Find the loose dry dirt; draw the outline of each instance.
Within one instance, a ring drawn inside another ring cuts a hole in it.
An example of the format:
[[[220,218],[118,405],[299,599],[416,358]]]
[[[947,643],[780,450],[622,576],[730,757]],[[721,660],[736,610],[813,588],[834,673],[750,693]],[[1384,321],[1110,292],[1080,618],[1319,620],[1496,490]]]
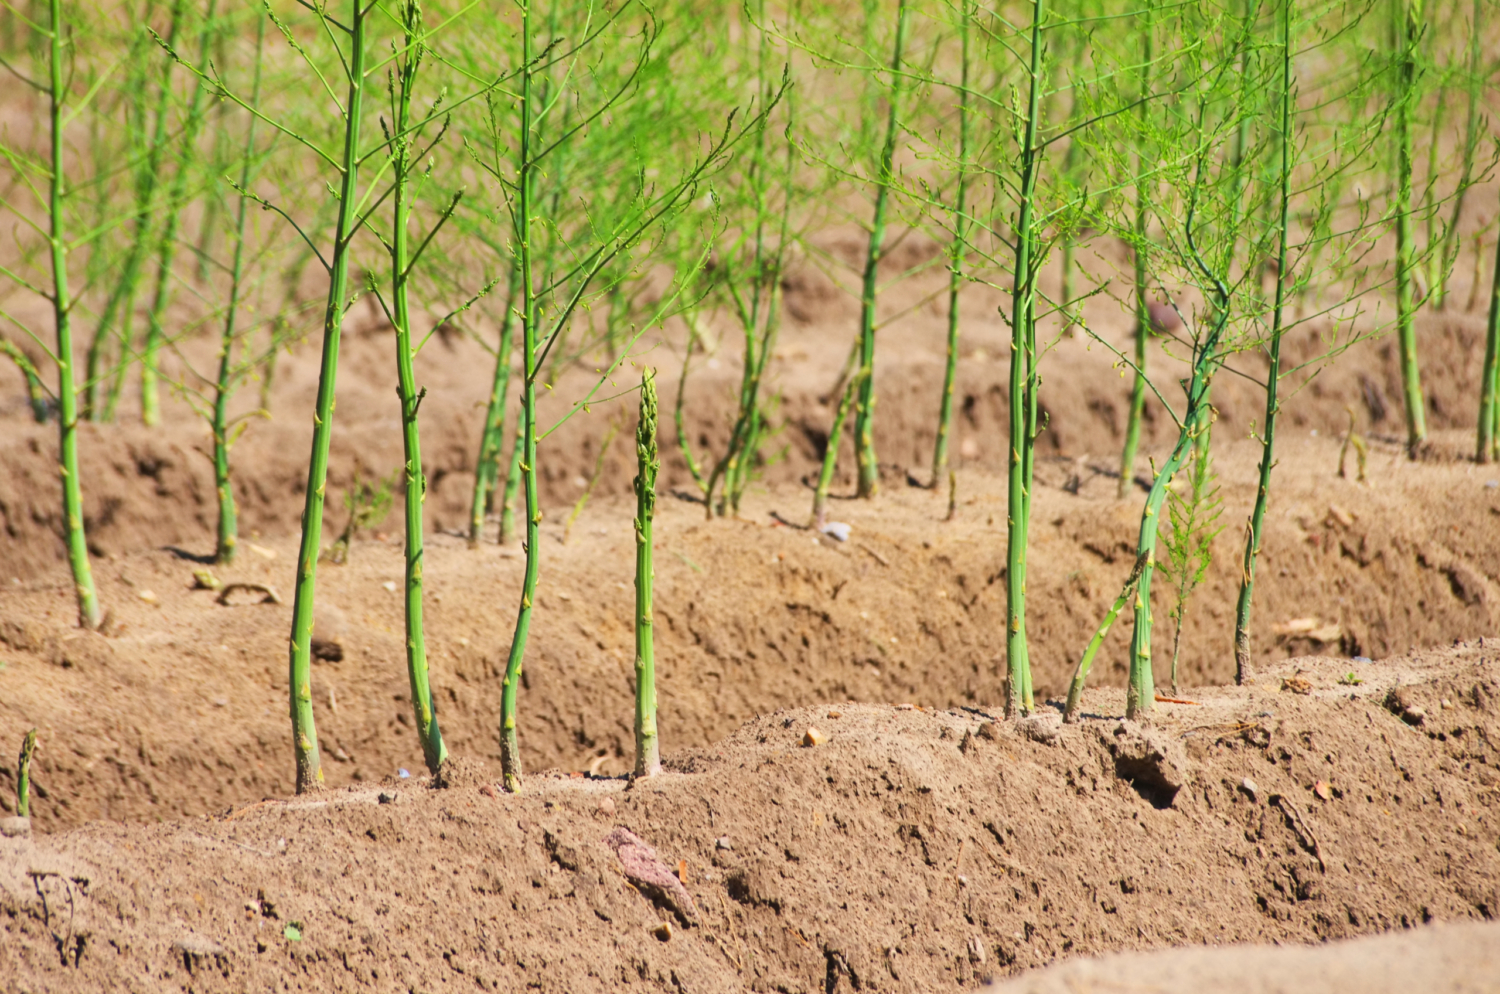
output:
[[[1282,664],[1250,688],[1205,691],[1198,705],[1166,705],[1151,729],[1121,721],[1118,691],[1091,691],[1082,723],[1062,727],[1055,712],[1019,722],[993,722],[985,708],[943,709],[851,703],[784,709],[757,718],[710,748],[676,753],[663,777],[635,781],[553,773],[532,776],[519,797],[479,783],[434,790],[421,780],[354,786],[315,798],[270,801],[150,828],[97,822],[55,836],[3,841],[0,858],[0,971],[12,990],[412,990],[921,991],[963,986],[1074,955],[1172,945],[1315,942],[1437,921],[1492,919],[1499,905],[1500,648],[1469,644],[1360,667],[1362,684],[1340,685],[1347,660],[1308,657]],[[618,826],[655,848],[656,879],[604,843]],[[1279,688],[1291,676],[1306,681],[1306,695]],[[670,870],[684,886],[659,886]],[[803,746],[814,727],[825,744]]]
[[[419,361],[428,488],[427,621],[439,720],[452,753],[468,763],[443,790],[428,786],[412,728],[403,660],[398,516],[359,537],[347,565],[321,568],[318,638],[339,649],[314,665],[313,693],[330,794],[293,802],[285,679],[289,606],[194,589],[193,572],[212,548],[213,496],[205,429],[174,403],[164,427],[86,426],[83,441],[88,526],[110,634],[79,632],[60,548],[54,427],[28,424],[19,377],[0,372],[0,746],[40,727],[34,835],[0,840],[0,982],[14,990],[183,989],[427,990],[454,985],[503,990],[928,990],[1010,975],[1071,956],[1177,945],[1317,941],[1498,914],[1500,744],[1500,472],[1467,461],[1482,329],[1475,314],[1426,315],[1421,329],[1435,440],[1416,464],[1400,452],[1395,358],[1385,341],[1359,346],[1288,399],[1256,601],[1253,686],[1226,690],[1242,524],[1253,495],[1255,386],[1231,376],[1216,384],[1215,451],[1227,525],[1183,633],[1180,685],[1199,705],[1167,705],[1150,731],[1120,724],[1129,625],[1113,631],[1095,668],[1087,721],[1053,735],[1054,719],[993,726],[1003,650],[1005,330],[984,292],[969,295],[956,441],[957,511],[925,484],[941,373],[942,313],[924,306],[881,333],[879,428],[884,493],[874,502],[835,500],[832,516],[853,526],[845,544],[802,528],[830,416],[827,397],[850,341],[851,304],[809,266],[788,281],[788,323],[772,368],[785,425],[738,518],[708,520],[671,445],[657,532],[657,632],[667,776],[630,784],[632,549],[629,444],[616,441],[588,508],[566,529],[610,417],[632,428],[627,399],[573,419],[543,443],[543,576],[521,702],[521,745],[532,776],[521,798],[493,789],[500,676],[519,594],[520,551],[461,539],[490,360],[472,340],[435,338]],[[1050,355],[1031,557],[1029,630],[1040,699],[1055,698],[1131,565],[1142,491],[1118,499],[1116,454],[1128,391],[1105,350],[1077,338]],[[217,576],[290,594],[317,357],[313,342],[281,360],[269,423],[256,421],[234,452],[244,529],[240,561]],[[341,372],[331,493],[399,463],[389,331],[367,316],[351,323]],[[739,366],[729,334],[720,350],[694,355],[685,420],[700,457],[724,443]],[[623,825],[684,879],[696,912],[679,914],[602,842]],[[1335,474],[1349,406],[1372,446],[1366,482]],[[683,336],[672,328],[648,353],[672,405]],[[562,369],[548,404],[558,418],[592,375],[584,365]],[[1168,683],[1171,599],[1158,590],[1157,680]],[[1147,454],[1168,443],[1169,420],[1152,402]],[[11,813],[14,771],[0,769],[0,815]],[[918,284],[891,295],[892,312],[927,292]],[[799,748],[809,725],[828,734],[826,746]],[[1316,328],[1293,344],[1309,356]]]

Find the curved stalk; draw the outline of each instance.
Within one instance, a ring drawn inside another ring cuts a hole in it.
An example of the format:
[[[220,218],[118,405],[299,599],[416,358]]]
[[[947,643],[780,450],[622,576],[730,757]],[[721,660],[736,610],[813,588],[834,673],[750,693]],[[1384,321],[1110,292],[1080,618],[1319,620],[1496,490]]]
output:
[[[635,775],[652,777],[661,771],[657,718],[653,624],[653,526],[659,465],[657,434],[657,400],[653,370],[645,370],[642,378],[639,422],[637,432],[638,473],[634,485],[637,498],[637,512],[634,524],[636,545],[635,608],[635,649],[636,699],[634,728],[636,743]]]
[[[1138,556],[1125,584],[1081,656],[1071,681],[1064,711],[1064,722],[1076,722],[1079,703],[1094,658],[1115,621],[1136,589],[1145,560]]]
[[[36,367],[20,349],[8,340],[0,339],[0,353],[9,357],[21,373],[25,382],[29,401],[36,423],[45,423],[48,415],[47,403],[44,389]]]

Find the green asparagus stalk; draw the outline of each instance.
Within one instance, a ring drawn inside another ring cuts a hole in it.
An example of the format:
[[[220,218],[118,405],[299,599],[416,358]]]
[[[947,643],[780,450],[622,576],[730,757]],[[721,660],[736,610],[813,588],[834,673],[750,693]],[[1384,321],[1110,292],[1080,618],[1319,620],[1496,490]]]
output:
[[[417,732],[429,773],[436,775],[447,754],[434,710],[428,670],[423,613],[424,532],[422,512],[426,491],[426,478],[422,468],[418,413],[425,391],[417,392],[414,373],[409,288],[411,273],[418,260],[409,249],[410,177],[414,169],[411,106],[415,81],[424,53],[421,6],[416,0],[404,0],[401,11],[404,44],[393,71],[394,126],[388,140],[393,177],[393,229],[389,247],[392,270],[392,322],[395,334],[398,392],[402,413],[404,461],[405,562],[404,595],[407,668]],[[442,220],[448,217],[459,201],[456,196]]]
[[[1496,263],[1492,277],[1491,298],[1487,323],[1485,356],[1481,376],[1481,396],[1477,442],[1476,460],[1483,464],[1500,458],[1500,237],[1496,239]]]
[[[233,361],[233,352],[244,273],[244,256],[249,198],[241,194],[238,205],[235,226],[235,245],[231,266],[230,294],[220,346],[220,360],[216,378],[211,428],[213,437],[216,493],[219,507],[215,561],[223,566],[234,562],[237,546],[237,509],[230,476],[228,407],[236,378]],[[251,113],[248,121],[239,180],[241,190],[247,190],[251,177],[257,117]],[[262,79],[262,53],[264,45],[265,19],[258,20],[255,68],[251,99],[252,105],[258,105]],[[274,349],[269,361],[274,361]]]
[[[960,325],[959,298],[964,279],[963,268],[970,224],[966,216],[966,198],[969,179],[967,165],[970,134],[969,93],[971,0],[963,0],[960,25],[961,57],[958,120],[958,157],[955,200],[953,209],[954,229],[950,247],[947,338],[945,368],[930,485],[935,491],[948,471],[948,451],[953,418],[953,398],[957,371]]]
[[[1038,144],[1043,66],[1042,26],[1046,18],[1045,0],[1033,0],[1027,88],[1027,112],[1022,139],[1013,291],[1012,296],[1010,372],[1006,599],[1007,603],[1007,713],[1029,712],[1033,704],[1026,625],[1026,584],[1033,457],[1036,430],[1038,374],[1034,307],[1040,234],[1034,219],[1036,186],[1043,151]]]
[[[813,501],[812,520],[814,527],[820,528],[826,523],[826,504],[837,461],[837,455],[845,422],[857,395],[865,373],[861,371],[848,381],[838,405],[828,438]]]
[[[1064,712],[1064,721],[1073,722],[1077,720],[1077,710],[1092,662],[1113,624],[1126,605],[1137,586],[1144,564],[1144,559],[1138,557],[1125,584],[1084,651],[1076,668],[1070,686]]]
[[[860,346],[859,365],[863,374],[855,417],[855,451],[858,474],[857,494],[861,497],[872,497],[878,489],[878,467],[873,438],[873,425],[875,398],[874,382],[877,276],[886,234],[888,201],[892,182],[893,161],[899,133],[898,117],[904,81],[902,69],[903,50],[908,28],[908,9],[906,0],[898,0],[896,32],[891,66],[892,72],[885,137],[877,166],[875,202],[862,281],[860,312]]]
[[[513,264],[508,283],[507,302],[502,322],[491,391],[487,405],[476,466],[468,542],[471,548],[477,547],[483,528],[484,517],[492,502],[497,485],[499,464],[504,448],[504,425],[513,351],[514,311],[513,306],[518,291],[520,275],[519,267]]]
[[[1408,432],[1408,455],[1414,460],[1427,434],[1424,399],[1419,370],[1414,323],[1415,307],[1414,291],[1415,251],[1412,217],[1413,155],[1411,117],[1416,104],[1417,46],[1423,23],[1423,0],[1392,0],[1398,51],[1397,56],[1398,88],[1395,97],[1395,120],[1397,152],[1396,199],[1396,258],[1397,328],[1403,396]]]
[[[1133,248],[1135,324],[1134,349],[1134,378],[1127,420],[1117,495],[1122,499],[1129,495],[1134,479],[1141,428],[1148,386],[1146,377],[1147,349],[1151,327],[1148,300],[1149,245],[1147,227],[1149,194],[1146,178],[1148,165],[1143,154],[1137,154],[1136,198]],[[1142,99],[1138,111],[1144,119],[1149,107],[1144,98],[1151,89],[1155,31],[1152,5],[1148,0],[1142,33],[1142,58],[1140,70],[1139,89]]]
[[[167,198],[166,215],[157,249],[157,266],[156,283],[149,312],[141,367],[141,407],[143,423],[151,427],[160,423],[159,378],[159,353],[163,341],[166,312],[172,298],[175,260],[179,246],[178,235],[184,203],[195,163],[196,144],[203,117],[203,105],[206,87],[204,77],[194,79],[185,126],[179,140],[182,152]],[[210,0],[200,32],[199,64],[207,64],[217,0]]]
[[[533,81],[531,20],[532,6],[530,0],[521,3],[522,89],[520,98],[519,163],[514,221],[522,290],[522,318],[523,383],[519,461],[526,511],[525,563],[522,594],[502,688],[500,741],[502,768],[506,789],[516,793],[521,789],[521,766],[517,725],[517,700],[539,572],[539,526],[541,518],[536,475],[536,383],[538,356],[537,326],[539,309],[532,280],[532,206],[535,164],[532,158]]]
[[[1249,621],[1256,569],[1263,534],[1274,456],[1275,429],[1280,408],[1278,393],[1285,298],[1289,263],[1288,226],[1293,143],[1292,126],[1292,90],[1291,21],[1293,14],[1293,0],[1284,0],[1282,7],[1282,91],[1280,95],[1280,212],[1278,223],[1277,277],[1269,347],[1269,362],[1266,385],[1266,402],[1257,493],[1247,528],[1241,581],[1236,610],[1235,644],[1236,682],[1243,684],[1250,676],[1250,646]]]
[[[525,449],[523,420],[518,417],[516,431],[514,435],[500,512],[498,543],[503,546],[509,544],[515,536],[514,508],[520,490],[521,476],[521,458]]]
[[[24,736],[17,767],[17,813],[19,817],[30,818],[31,766],[36,746],[37,730],[33,727]],[[54,7],[58,1],[54,0]]]
[[[318,558],[320,552],[334,401],[342,323],[348,302],[348,273],[352,238],[360,219],[357,215],[359,146],[365,87],[366,42],[365,34],[371,9],[361,5],[361,0],[350,0],[349,28],[351,36],[346,75],[348,85],[336,231],[329,265],[330,281],[325,313],[317,399],[295,586],[289,657],[289,685],[298,793],[321,790],[324,782],[314,718],[310,680],[311,644]]]
[[[34,420],[38,423],[46,423],[48,412],[45,391],[36,367],[20,349],[8,340],[0,339],[0,353],[9,357],[15,364],[25,380],[29,401],[32,408]]]
[[[657,401],[654,370],[645,370],[642,378],[639,425],[637,431],[638,472],[634,485],[637,501],[637,512],[634,524],[636,541],[635,658],[636,688],[635,732],[636,746],[635,775],[652,777],[661,771],[659,741],[658,737],[653,625],[653,529],[659,461],[657,437]]]
[[[59,448],[66,544],[78,606],[80,626],[95,630],[103,620],[91,569],[84,524],[78,458],[78,419],[71,318],[74,304],[69,292],[67,264],[68,246],[63,228],[66,191],[64,152],[65,32],[61,0],[49,0],[50,17],[48,33],[50,81],[47,89],[50,136],[50,174],[48,178],[49,245],[53,280],[51,299],[56,333],[56,357],[58,368]]]

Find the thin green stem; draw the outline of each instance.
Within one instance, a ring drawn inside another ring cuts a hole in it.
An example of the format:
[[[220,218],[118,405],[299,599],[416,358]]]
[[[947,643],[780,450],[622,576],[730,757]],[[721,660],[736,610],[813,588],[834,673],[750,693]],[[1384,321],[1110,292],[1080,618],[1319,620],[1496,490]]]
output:
[[[1426,437],[1425,404],[1419,371],[1414,318],[1415,311],[1414,288],[1415,250],[1412,216],[1413,157],[1411,117],[1416,99],[1416,49],[1423,19],[1422,0],[1391,0],[1396,21],[1398,88],[1395,98],[1396,163],[1396,254],[1395,267],[1398,344],[1403,398],[1407,424],[1409,457],[1415,459]]]
[[[1249,623],[1257,562],[1262,540],[1274,459],[1275,429],[1280,408],[1278,389],[1281,372],[1281,351],[1285,297],[1288,280],[1289,251],[1288,242],[1293,142],[1292,125],[1292,72],[1291,23],[1294,12],[1293,0],[1282,0],[1282,91],[1280,95],[1280,212],[1278,220],[1277,278],[1269,350],[1264,421],[1256,497],[1247,526],[1240,588],[1237,601],[1234,645],[1237,683],[1242,684],[1249,680],[1251,661]]]
[[[538,356],[537,324],[540,308],[534,297],[534,275],[532,271],[531,219],[535,164],[532,157],[533,82],[531,20],[532,0],[521,0],[522,82],[518,155],[519,169],[514,223],[522,286],[523,390],[521,406],[522,449],[520,464],[526,504],[525,568],[521,598],[502,689],[500,742],[503,778],[508,791],[520,792],[522,771],[517,728],[517,700],[538,577],[540,552],[539,541],[540,512],[536,476],[536,380]]]
[[[963,270],[967,240],[971,224],[967,216],[968,166],[970,131],[969,94],[971,0],[962,0],[960,31],[961,57],[958,120],[958,157],[955,200],[952,214],[954,229],[949,254],[948,318],[944,381],[942,390],[930,485],[935,491],[948,472],[949,444],[953,420],[953,397],[956,383],[960,329],[960,292],[965,278]]]
[[[877,166],[875,199],[862,282],[860,308],[860,368],[863,373],[858,404],[855,413],[855,450],[857,469],[857,496],[868,498],[877,493],[879,482],[877,458],[873,438],[874,409],[876,400],[874,376],[877,284],[878,266],[883,254],[887,222],[888,202],[893,181],[893,162],[899,133],[899,116],[902,91],[906,76],[902,69],[903,52],[908,28],[908,9],[906,0],[899,0],[895,38],[891,63],[891,78],[885,136]]]
[[[474,493],[472,497],[469,536],[469,547],[477,547],[486,513],[490,508],[498,479],[499,464],[503,452],[505,412],[514,348],[514,304],[518,296],[520,273],[518,265],[512,261],[505,309],[500,330],[499,343],[476,464]]]

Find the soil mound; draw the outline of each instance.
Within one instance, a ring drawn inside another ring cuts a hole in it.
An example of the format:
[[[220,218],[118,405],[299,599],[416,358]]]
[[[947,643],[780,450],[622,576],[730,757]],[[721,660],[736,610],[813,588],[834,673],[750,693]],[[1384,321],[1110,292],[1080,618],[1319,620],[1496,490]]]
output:
[[[1305,994],[1397,994],[1418,990],[1431,994],[1489,994],[1500,989],[1500,923],[1438,926],[1308,948],[1274,948],[1243,946],[1218,949],[1185,949],[1077,960],[991,987],[994,994],[1134,994],[1144,989],[1165,994],[1197,994],[1206,990],[1221,994],[1281,994],[1290,990]]]
[[[1500,655],[1493,646],[1469,645],[1363,667],[1358,685],[1338,680],[1348,661],[1303,657],[1254,687],[1207,690],[1196,705],[1165,705],[1149,729],[1122,722],[1115,691],[1089,692],[1082,723],[994,721],[985,710],[851,704],[793,708],[756,718],[714,747],[675,754],[665,775],[645,781],[552,773],[531,776],[518,797],[489,785],[434,790],[416,778],[252,805],[220,815],[144,827],[97,823],[63,833],[0,840],[0,973],[14,990],[239,990],[294,985],[303,990],[395,989],[750,991],[923,991],[974,984],[1074,956],[1175,945],[1320,942],[1440,921],[1493,919],[1499,906]],[[685,910],[643,881],[665,868],[683,887],[694,913]]]

